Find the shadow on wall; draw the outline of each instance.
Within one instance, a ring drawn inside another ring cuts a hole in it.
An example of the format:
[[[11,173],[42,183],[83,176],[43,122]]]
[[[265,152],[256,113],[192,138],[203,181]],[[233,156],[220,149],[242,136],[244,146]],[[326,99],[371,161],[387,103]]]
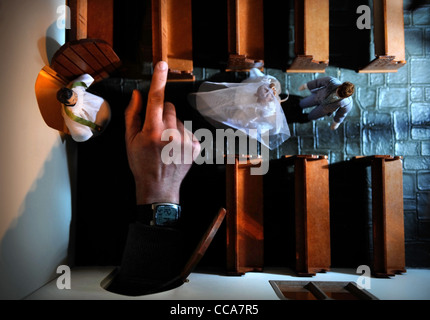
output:
[[[365,164],[346,161],[335,163],[330,165],[330,205],[331,237],[332,265],[337,267],[356,268],[361,265],[373,265],[372,210],[372,194],[371,167]]]
[[[59,37],[57,36],[58,30],[57,25],[58,24],[54,23],[52,24],[51,24],[46,33],[46,37],[42,38],[39,39],[38,44],[38,48],[40,55],[42,58],[44,63],[49,66],[51,62],[51,60],[57,50],[60,49],[61,45],[54,39]]]
[[[357,28],[356,22],[360,15],[356,13],[357,8],[361,5],[369,6],[372,11],[372,6],[369,0],[350,0],[346,1],[340,0],[330,0],[330,45],[329,52],[330,66],[338,67],[353,70],[357,70],[367,65],[375,57],[371,57],[371,52],[370,48],[372,36],[371,30],[365,29],[361,30]]]
[[[68,156],[59,141],[52,149],[43,167],[39,173],[38,178],[33,184],[18,212],[18,216],[9,227],[0,242],[0,299],[20,299],[37,289],[43,284],[55,278],[57,265],[70,264],[65,255],[69,244],[71,201],[71,188],[69,174],[65,166],[68,161]],[[52,190],[56,190],[54,197]]]

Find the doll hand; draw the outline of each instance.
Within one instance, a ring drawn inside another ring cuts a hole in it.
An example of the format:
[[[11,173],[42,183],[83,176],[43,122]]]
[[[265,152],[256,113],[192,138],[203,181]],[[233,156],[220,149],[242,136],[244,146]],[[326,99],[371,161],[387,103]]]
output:
[[[299,87],[299,91],[302,91],[308,89],[306,82],[305,84],[304,84]]]
[[[330,128],[332,129],[330,130],[335,130],[339,127],[340,123],[338,123],[334,121],[333,121]]]

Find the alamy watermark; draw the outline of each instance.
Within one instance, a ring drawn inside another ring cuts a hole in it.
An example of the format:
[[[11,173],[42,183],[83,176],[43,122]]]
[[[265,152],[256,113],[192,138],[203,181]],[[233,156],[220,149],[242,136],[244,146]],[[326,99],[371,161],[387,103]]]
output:
[[[61,274],[57,279],[56,284],[57,288],[61,290],[67,289],[71,289],[71,271],[69,266],[65,265],[59,265],[57,269],[57,274]]]
[[[236,153],[241,156],[246,155],[246,157],[239,157],[239,163],[248,163],[248,161],[255,166],[250,169],[252,175],[263,175],[267,173],[269,168],[269,149],[267,146],[269,143],[269,131],[260,132],[256,129],[250,129],[245,132],[241,130],[225,129],[216,129],[215,137],[209,129],[202,128],[195,131],[194,134],[195,138],[199,140],[201,148],[200,152],[194,161],[198,165],[205,164],[214,164],[214,157],[216,164],[235,164]],[[187,139],[191,142],[192,121],[184,121],[184,132],[181,133],[178,129],[167,129],[162,133],[161,140],[170,142],[162,149],[161,156],[163,164],[193,164],[193,156],[192,143],[181,143],[182,139]],[[260,146],[256,139],[248,139],[248,136],[253,137],[258,137],[261,142]],[[238,145],[235,144],[238,140]],[[227,150],[224,149],[227,145]]]
[[[363,275],[359,276],[356,282],[358,288],[363,289],[371,289],[371,270],[369,266],[365,265],[360,265],[355,272]]]
[[[61,30],[66,29],[71,29],[71,11],[69,6],[65,5],[61,5],[57,7],[56,13],[58,14],[58,18],[56,24],[57,28]]]

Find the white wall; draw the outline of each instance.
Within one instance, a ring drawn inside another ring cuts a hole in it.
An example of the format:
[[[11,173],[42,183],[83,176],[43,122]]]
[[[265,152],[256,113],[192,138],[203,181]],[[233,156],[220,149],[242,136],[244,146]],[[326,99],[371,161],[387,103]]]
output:
[[[65,31],[57,28],[57,7],[65,4],[65,0],[0,0],[0,131],[0,299],[21,299],[43,285],[55,276],[57,265],[66,264],[72,208],[72,201],[67,148],[67,143],[62,140],[58,132],[46,126],[40,114],[35,95],[34,85],[39,72],[49,61],[53,54],[65,40]],[[72,163],[71,171],[75,172]]]

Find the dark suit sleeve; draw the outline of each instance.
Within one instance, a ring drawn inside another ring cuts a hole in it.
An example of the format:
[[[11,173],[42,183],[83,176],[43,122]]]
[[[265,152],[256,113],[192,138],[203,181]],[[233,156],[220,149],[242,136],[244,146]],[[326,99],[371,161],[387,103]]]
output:
[[[111,286],[110,291],[121,294],[134,296],[163,291],[170,289],[169,284],[177,278],[185,264],[184,247],[184,237],[182,231],[178,229],[145,225],[140,222],[135,222],[130,225],[127,239],[119,272]]]

